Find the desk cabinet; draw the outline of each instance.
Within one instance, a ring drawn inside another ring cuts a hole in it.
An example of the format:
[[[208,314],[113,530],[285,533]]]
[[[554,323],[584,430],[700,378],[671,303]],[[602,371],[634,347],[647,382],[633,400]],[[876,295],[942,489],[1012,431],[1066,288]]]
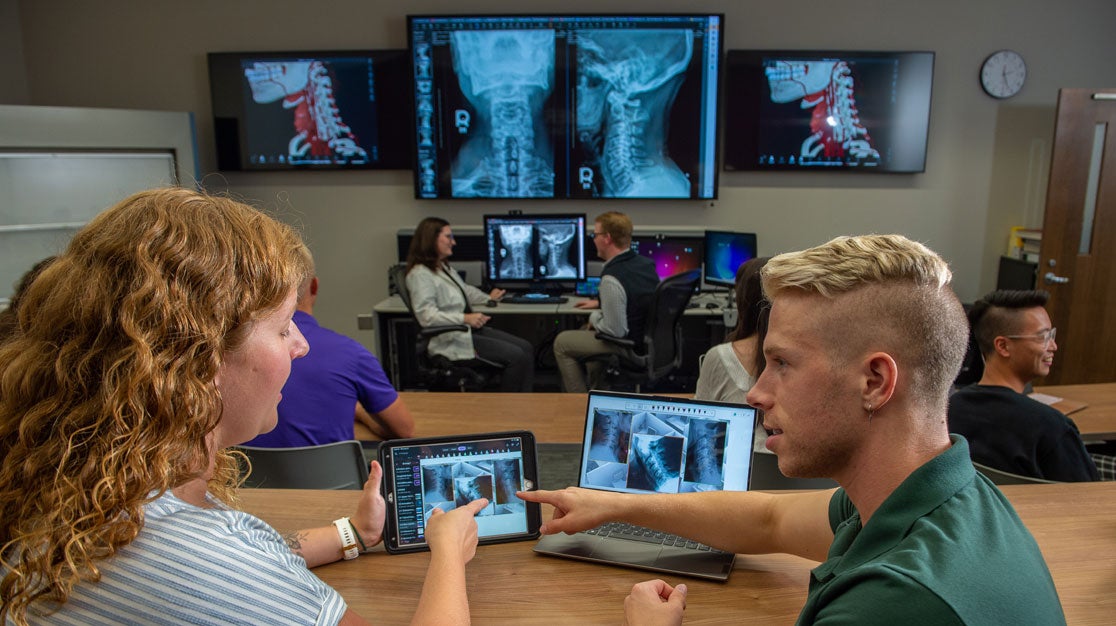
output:
[[[552,351],[553,340],[560,331],[581,328],[589,311],[572,307],[576,299],[571,298],[570,302],[560,305],[502,305],[489,309],[477,309],[493,317],[489,324],[493,327],[528,339],[536,348],[536,391],[560,391],[560,382]],[[396,295],[377,304],[374,310],[378,354],[393,385],[400,390],[422,390],[424,386],[418,375],[415,348],[416,325]],[[692,392],[695,388],[699,367],[699,359],[711,346],[723,341],[725,330],[720,309],[695,308],[687,311],[682,320],[683,360],[681,367],[671,375],[643,389],[649,392]]]

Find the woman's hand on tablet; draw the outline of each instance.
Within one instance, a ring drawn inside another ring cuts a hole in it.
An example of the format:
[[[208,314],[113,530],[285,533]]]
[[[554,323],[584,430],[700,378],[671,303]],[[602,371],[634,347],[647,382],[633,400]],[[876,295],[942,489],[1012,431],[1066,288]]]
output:
[[[382,542],[385,519],[385,504],[381,491],[381,482],[383,475],[383,471],[378,461],[371,461],[369,475],[364,485],[355,516],[350,519],[359,533],[365,547],[369,548]]]
[[[489,499],[481,498],[446,513],[435,507],[427,521],[426,538],[432,552],[436,555],[444,554],[448,556],[458,554],[464,563],[468,563],[475,554],[478,541],[478,527],[474,517],[489,504]]]

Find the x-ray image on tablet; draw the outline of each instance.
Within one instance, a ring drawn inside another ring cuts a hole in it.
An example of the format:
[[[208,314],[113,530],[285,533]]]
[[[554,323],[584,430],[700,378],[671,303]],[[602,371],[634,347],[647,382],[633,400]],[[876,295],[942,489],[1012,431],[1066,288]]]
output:
[[[392,553],[428,549],[425,534],[427,522],[435,508],[447,512],[484,497],[490,503],[476,515],[480,544],[537,538],[540,521],[539,505],[525,502],[515,494],[521,490],[535,489],[537,482],[536,452],[533,434],[526,431],[434,438],[391,440],[380,445],[379,457],[384,469],[383,493],[387,508],[385,528],[385,548]]]

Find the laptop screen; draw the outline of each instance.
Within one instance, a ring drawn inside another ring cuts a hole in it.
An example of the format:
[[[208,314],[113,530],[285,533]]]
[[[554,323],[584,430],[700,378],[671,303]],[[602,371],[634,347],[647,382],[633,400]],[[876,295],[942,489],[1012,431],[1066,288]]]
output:
[[[755,425],[755,409],[748,406],[680,398],[601,392],[591,392],[589,396],[579,481],[582,487],[630,493],[677,493],[722,490],[744,491],[748,489],[752,455],[752,444]]]

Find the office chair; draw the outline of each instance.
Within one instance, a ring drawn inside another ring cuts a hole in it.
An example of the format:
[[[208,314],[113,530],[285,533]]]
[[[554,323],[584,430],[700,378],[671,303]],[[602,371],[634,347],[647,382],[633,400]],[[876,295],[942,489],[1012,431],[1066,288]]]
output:
[[[409,292],[406,286],[406,265],[398,264],[389,268],[389,283],[400,296],[417,329],[415,347],[416,362],[419,375],[430,390],[447,391],[477,391],[493,387],[498,381],[504,366],[499,363],[478,357],[468,360],[452,361],[444,356],[428,354],[428,343],[430,338],[449,332],[467,331],[469,326],[462,324],[422,327],[415,314]]]
[[[252,488],[361,490],[368,477],[369,467],[365,460],[361,443],[355,440],[348,440],[323,445],[286,448],[266,448],[238,446],[233,449],[243,452],[251,463],[251,471],[243,486]]]
[[[637,348],[637,342],[631,339],[618,337],[598,332],[595,338],[625,348],[620,354],[596,355],[585,360],[606,362],[606,379],[610,382],[633,385],[638,393],[641,385],[654,382],[678,368],[682,361],[682,337],[680,321],[701,278],[701,271],[695,269],[666,278],[657,286],[648,309],[642,347]]]
[[[1060,482],[1040,478],[1021,475],[1012,473],[994,468],[974,462],[973,465],[977,470],[997,485],[1041,484],[1056,484]]]
[[[970,385],[979,381],[983,377],[984,363],[983,356],[976,341],[974,334],[970,330],[968,338],[967,350],[958,373],[953,383],[953,388],[958,389]],[[971,304],[963,304],[967,315],[972,306]]]
[[[808,489],[829,489],[839,486],[834,480],[827,478],[794,478],[783,475],[778,466],[778,459],[776,455],[753,451],[751,474],[749,485],[750,490],[785,490]]]

